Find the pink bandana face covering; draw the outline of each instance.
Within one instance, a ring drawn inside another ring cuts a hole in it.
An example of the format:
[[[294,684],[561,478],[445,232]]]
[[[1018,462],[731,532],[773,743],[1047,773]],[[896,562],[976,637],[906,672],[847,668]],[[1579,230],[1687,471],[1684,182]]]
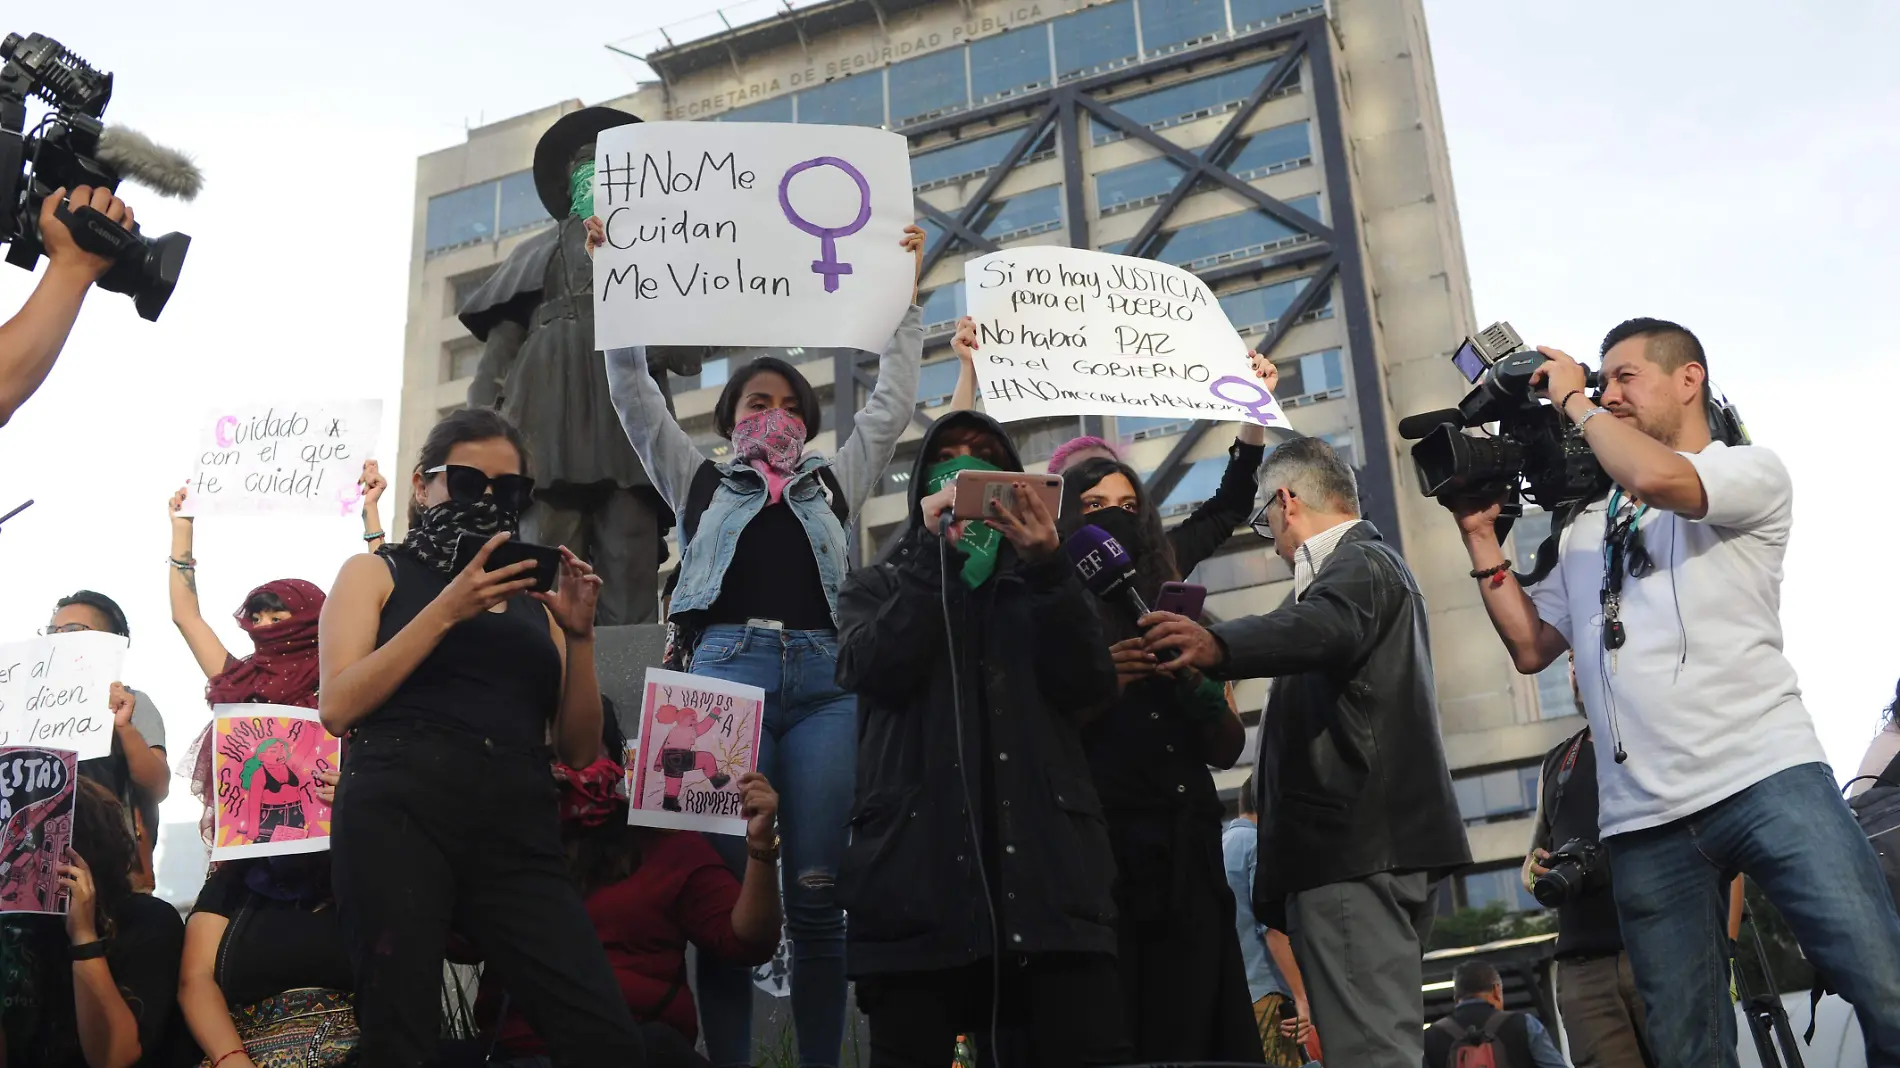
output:
[[[795,473],[806,439],[806,430],[801,418],[787,409],[773,408],[746,416],[735,423],[731,439],[736,457],[758,471],[767,481],[768,505],[779,503],[785,486]]]

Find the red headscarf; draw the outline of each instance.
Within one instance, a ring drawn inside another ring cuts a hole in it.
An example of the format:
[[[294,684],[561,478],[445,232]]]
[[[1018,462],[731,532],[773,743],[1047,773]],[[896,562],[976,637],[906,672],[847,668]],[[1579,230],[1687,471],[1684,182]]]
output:
[[[615,813],[618,803],[624,800],[625,780],[623,766],[604,756],[587,767],[578,769],[556,762],[553,771],[559,787],[560,819],[587,827],[595,827],[604,823]]]

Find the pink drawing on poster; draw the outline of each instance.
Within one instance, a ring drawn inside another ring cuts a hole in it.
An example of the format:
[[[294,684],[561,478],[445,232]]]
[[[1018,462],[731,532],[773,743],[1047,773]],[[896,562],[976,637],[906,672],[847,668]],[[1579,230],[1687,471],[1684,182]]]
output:
[[[339,765],[339,744],[307,710],[248,705],[244,711],[221,713],[214,726],[214,773],[218,802],[213,859],[326,849],[332,810],[317,795],[316,771],[335,771]]]
[[[732,834],[744,834],[743,803],[737,780],[757,767],[764,694],[758,688],[652,668],[648,673],[637,747],[629,767],[629,823]]]
[[[64,914],[68,898],[59,876],[59,868],[70,847],[77,773],[75,752],[34,747],[0,747],[0,913],[23,912]]]

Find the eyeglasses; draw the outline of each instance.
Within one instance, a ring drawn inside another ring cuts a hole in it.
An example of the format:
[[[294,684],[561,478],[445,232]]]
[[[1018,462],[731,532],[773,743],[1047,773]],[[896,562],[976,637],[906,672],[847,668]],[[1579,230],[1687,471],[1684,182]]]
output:
[[[1257,536],[1271,543],[1275,538],[1268,517],[1269,510],[1284,497],[1289,500],[1296,495],[1289,489],[1283,487],[1274,491],[1265,504],[1254,513],[1250,520],[1250,525]]]
[[[424,471],[425,476],[444,474],[446,487],[451,498],[459,503],[471,504],[479,502],[492,488],[495,506],[503,511],[518,515],[531,504],[534,481],[531,477],[519,474],[504,474],[491,477],[481,470],[470,466],[449,464],[435,467]]]
[[[84,623],[75,622],[57,626],[46,626],[39,629],[38,634],[42,636],[83,632],[90,632],[96,629]]]

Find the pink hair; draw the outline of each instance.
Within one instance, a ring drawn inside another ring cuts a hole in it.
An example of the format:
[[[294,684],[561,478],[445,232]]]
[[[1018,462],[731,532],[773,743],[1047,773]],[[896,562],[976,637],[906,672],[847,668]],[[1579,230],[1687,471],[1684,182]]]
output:
[[[1104,439],[1094,436],[1080,436],[1072,439],[1057,447],[1048,462],[1047,471],[1051,474],[1060,474],[1070,457],[1079,452],[1094,449],[1104,450],[1119,461],[1120,453]]]

